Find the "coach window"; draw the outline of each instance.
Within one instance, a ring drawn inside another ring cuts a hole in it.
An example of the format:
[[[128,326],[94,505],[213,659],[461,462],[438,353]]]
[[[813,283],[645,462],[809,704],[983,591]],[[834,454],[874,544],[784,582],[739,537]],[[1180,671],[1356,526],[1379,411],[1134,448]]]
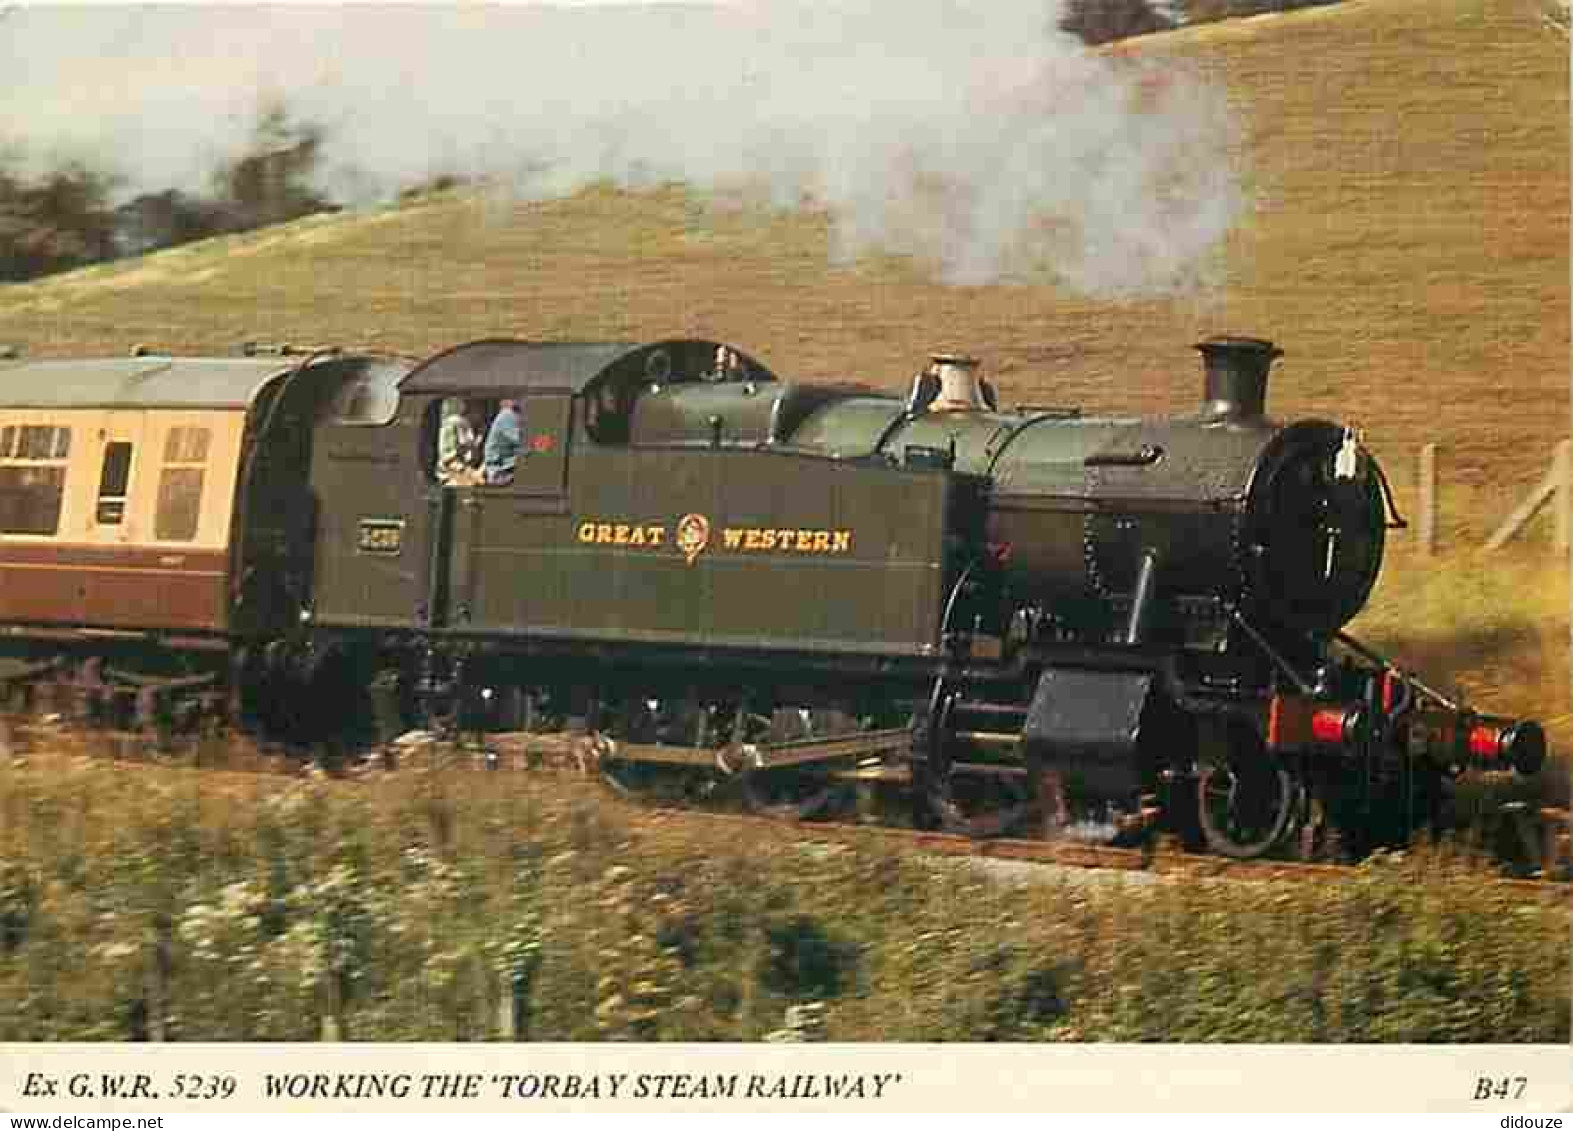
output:
[[[131,442],[115,441],[105,445],[96,512],[96,522],[100,525],[120,525],[124,518],[133,449]]]
[[[159,541],[191,541],[196,537],[201,511],[201,499],[210,439],[210,429],[195,427],[171,428],[166,437],[158,491],[154,536]]]
[[[0,533],[54,536],[58,529],[71,435],[69,427],[14,425],[0,429]]]

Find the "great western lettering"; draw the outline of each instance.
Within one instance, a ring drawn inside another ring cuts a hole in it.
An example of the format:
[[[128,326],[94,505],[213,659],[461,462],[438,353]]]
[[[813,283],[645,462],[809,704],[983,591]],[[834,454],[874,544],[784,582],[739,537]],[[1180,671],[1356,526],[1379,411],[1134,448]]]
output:
[[[810,528],[791,526],[723,526],[712,536],[709,520],[702,515],[689,514],[673,523],[618,520],[585,519],[575,525],[576,542],[586,545],[652,549],[675,548],[691,562],[707,549],[746,554],[769,553],[808,555],[844,555],[852,552],[853,531],[845,529]]]

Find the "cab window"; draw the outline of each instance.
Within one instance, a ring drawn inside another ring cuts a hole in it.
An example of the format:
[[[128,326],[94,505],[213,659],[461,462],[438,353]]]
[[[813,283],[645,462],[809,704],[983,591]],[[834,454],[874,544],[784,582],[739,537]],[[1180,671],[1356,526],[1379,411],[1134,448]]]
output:
[[[491,421],[496,414],[499,404],[497,400],[471,396],[450,396],[437,401],[427,411],[422,432],[423,463],[429,478],[446,486],[473,486],[481,483],[484,440]]]

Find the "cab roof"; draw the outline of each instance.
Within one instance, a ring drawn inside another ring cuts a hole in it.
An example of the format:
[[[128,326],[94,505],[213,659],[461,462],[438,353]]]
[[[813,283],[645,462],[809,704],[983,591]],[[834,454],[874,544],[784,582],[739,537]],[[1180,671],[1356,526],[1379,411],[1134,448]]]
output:
[[[437,355],[411,371],[399,386],[402,393],[497,393],[559,392],[577,395],[606,375],[635,376],[658,383],[694,379],[714,364],[718,349],[730,350],[752,379],[770,380],[774,377],[762,365],[733,347],[709,340],[677,339],[641,345],[625,342],[548,342],[493,339],[466,343]]]

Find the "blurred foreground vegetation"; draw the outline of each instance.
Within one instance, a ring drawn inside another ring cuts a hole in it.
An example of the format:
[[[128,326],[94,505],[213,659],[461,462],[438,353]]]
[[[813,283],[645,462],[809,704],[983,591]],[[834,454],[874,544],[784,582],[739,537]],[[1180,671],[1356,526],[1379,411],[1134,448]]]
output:
[[[875,844],[829,847],[787,828],[739,839],[735,825],[666,818],[616,803],[584,783],[526,774],[412,770],[351,783],[107,764],[54,754],[0,763],[0,1014],[0,1040],[481,1040],[780,1040],[787,1009],[813,1002],[827,1040],[890,1041],[1562,1042],[1569,1038],[1569,909],[1488,884],[1486,871],[1443,848],[1377,858],[1344,883],[1263,884],[1072,877],[1025,885]]]

